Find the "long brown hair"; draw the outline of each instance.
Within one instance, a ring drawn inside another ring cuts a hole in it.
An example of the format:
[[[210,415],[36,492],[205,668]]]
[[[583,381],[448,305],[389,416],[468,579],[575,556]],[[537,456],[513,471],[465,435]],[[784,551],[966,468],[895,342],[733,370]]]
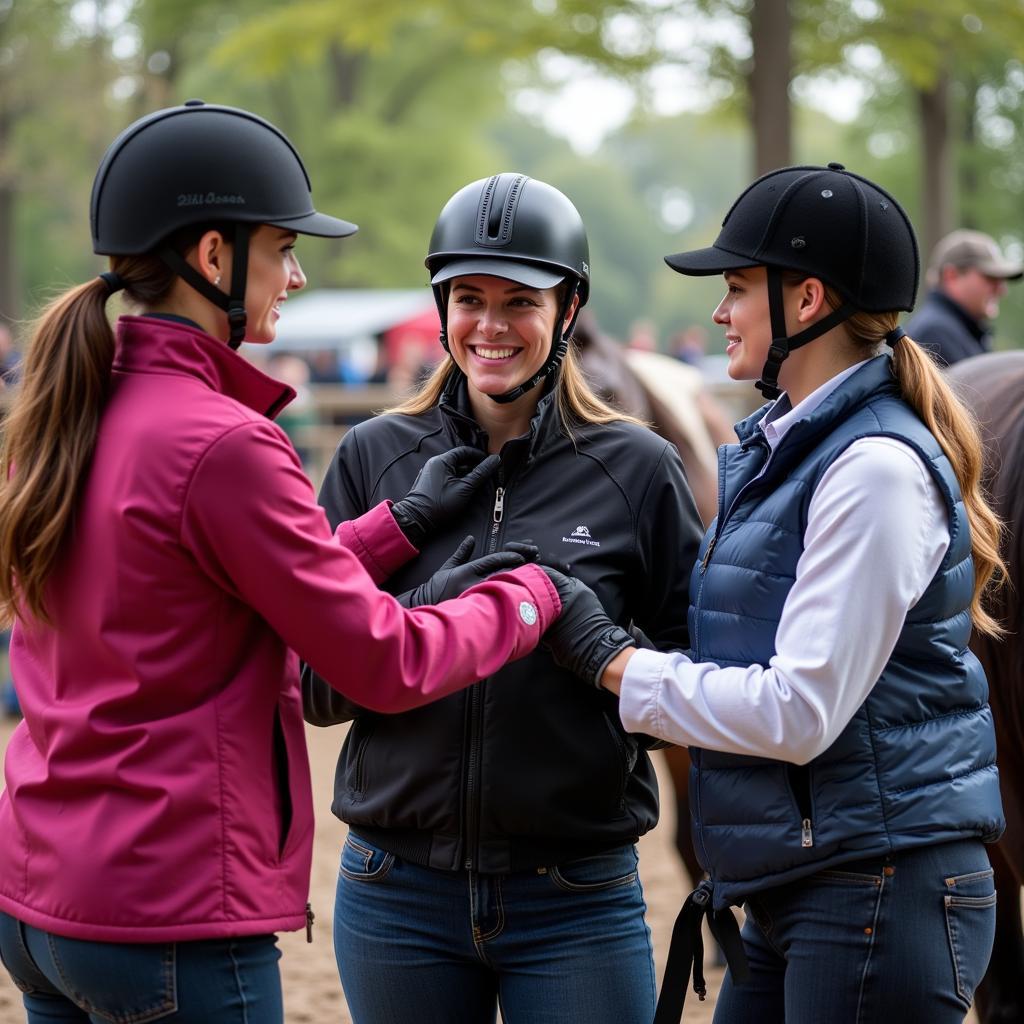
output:
[[[28,615],[48,623],[45,589],[74,527],[75,510],[87,474],[111,381],[115,339],[105,310],[110,288],[102,278],[74,287],[51,302],[36,320],[25,352],[23,376],[2,429],[0,441],[0,624]],[[167,298],[176,280],[175,274],[153,254],[111,257],[110,266],[124,281],[127,301],[146,307]],[[223,228],[218,224],[185,229],[169,241],[181,253],[189,250],[207,230]]]
[[[892,368],[904,400],[914,409],[931,432],[948,458],[959,485],[969,523],[974,571],[974,592],[971,605],[972,622],[977,632],[996,638],[1005,632],[1003,626],[986,609],[984,600],[987,592],[1005,579],[1005,567],[1000,555],[1001,522],[989,505],[982,486],[983,450],[978,425],[972,413],[958,398],[928,353],[908,336],[904,336],[892,348]],[[899,314],[858,312],[844,323],[848,336],[858,349],[875,352],[887,334],[897,326]],[[826,299],[834,309],[842,303],[841,295],[826,286]]]

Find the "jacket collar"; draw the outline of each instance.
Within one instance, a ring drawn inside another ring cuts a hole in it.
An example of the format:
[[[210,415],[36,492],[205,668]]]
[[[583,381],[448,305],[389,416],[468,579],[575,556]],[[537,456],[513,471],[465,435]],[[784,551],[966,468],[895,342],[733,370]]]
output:
[[[559,414],[555,389],[547,388],[537,405],[526,433],[508,442],[503,446],[501,454],[503,463],[529,462],[562,432],[561,418]],[[450,374],[438,404],[439,409],[460,443],[471,444],[486,450],[488,438],[486,433],[475,420],[469,400],[466,377],[460,372]]]
[[[117,324],[114,369],[122,372],[160,374],[190,377],[264,415],[273,418],[296,396],[293,389],[263,373],[221,341],[185,321],[148,316],[121,316]]]

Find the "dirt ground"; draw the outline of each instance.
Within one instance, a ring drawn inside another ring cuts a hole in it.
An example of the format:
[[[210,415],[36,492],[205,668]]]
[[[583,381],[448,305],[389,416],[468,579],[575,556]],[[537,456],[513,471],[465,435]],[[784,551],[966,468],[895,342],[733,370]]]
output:
[[[334,765],[342,734],[339,730],[307,729],[317,812],[317,823],[310,898],[317,916],[313,945],[307,945],[304,932],[281,935],[282,965],[286,1018],[289,1024],[349,1024],[350,1020],[335,968],[330,927],[339,852],[346,828],[329,813]],[[675,827],[670,799],[664,801],[663,818],[657,829],[640,841],[640,870],[646,897],[659,978],[661,973],[676,912],[690,888],[670,842]],[[710,1024],[714,1002],[721,980],[721,969],[707,965],[708,999],[701,1004],[691,992],[686,1001],[686,1024]],[[4,971],[0,970],[0,1024],[22,1024],[24,1019],[20,995]],[[4,751],[13,726],[10,719],[0,719],[0,752]],[[663,769],[660,755],[656,755],[663,794],[671,794],[671,783]]]

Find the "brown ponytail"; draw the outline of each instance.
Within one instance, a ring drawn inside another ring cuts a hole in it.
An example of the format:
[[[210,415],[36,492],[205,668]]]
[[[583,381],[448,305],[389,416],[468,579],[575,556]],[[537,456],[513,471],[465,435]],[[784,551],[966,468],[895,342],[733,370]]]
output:
[[[0,625],[27,615],[49,623],[44,597],[47,584],[73,528],[74,513],[89,466],[110,385],[115,342],[105,309],[109,291],[106,281],[96,278],[57,297],[38,318],[25,352],[23,376],[2,429],[0,441]],[[111,257],[110,267],[123,281],[128,302],[146,308],[166,299],[178,278],[155,254]],[[228,231],[226,224],[207,224],[188,227],[170,238],[169,243],[183,255],[209,230]]]
[[[983,449],[976,420],[968,408],[961,403],[930,356],[907,335],[893,346],[893,371],[904,399],[917,413],[933,434],[949,460],[962,494],[970,529],[974,570],[974,592],[971,608],[972,623],[979,633],[996,638],[1004,634],[1003,626],[984,607],[986,591],[1005,580],[1005,567],[1000,556],[1001,522],[988,504],[982,487]],[[855,346],[875,351],[885,335],[897,326],[898,313],[875,314],[859,312],[844,324]],[[825,289],[829,303],[837,306],[842,299],[830,289]]]
[[[115,341],[104,310],[109,286],[98,278],[60,296],[41,314],[25,353],[23,377],[4,425],[0,454],[0,621],[8,623],[16,616],[31,615],[48,622],[43,594],[71,526],[74,509],[91,455],[109,386]]]

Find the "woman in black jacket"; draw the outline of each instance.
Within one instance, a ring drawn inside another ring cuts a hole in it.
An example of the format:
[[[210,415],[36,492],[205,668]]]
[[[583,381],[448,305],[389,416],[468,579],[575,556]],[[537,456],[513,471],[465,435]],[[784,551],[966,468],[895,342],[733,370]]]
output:
[[[460,694],[406,714],[384,716],[354,708],[307,674],[304,689],[307,718],[316,725],[354,719],[338,764],[333,811],[351,826],[342,855],[335,920],[335,954],[355,1022],[491,1022],[499,1004],[507,1021],[644,1022],[654,1016],[655,978],[633,843],[658,821],[656,781],[643,738],[622,731],[614,698],[583,685],[542,650]],[[601,403],[583,379],[567,339],[589,291],[588,241],[578,211],[560,191],[521,175],[503,174],[468,185],[453,196],[439,216],[426,261],[439,307],[447,356],[417,395],[388,413],[347,433],[326,476],[320,499],[333,523],[353,516],[383,499],[403,496],[427,457],[459,445],[472,445],[502,458],[493,491],[483,489],[456,527],[427,541],[418,560],[389,580],[388,589],[414,604],[432,603],[503,563],[505,539],[530,537],[544,558],[565,561],[595,592],[619,626],[636,625],[661,650],[686,648],[686,585],[702,529],[675,449],[639,423]],[[453,568],[469,557],[469,533],[478,561]]]

